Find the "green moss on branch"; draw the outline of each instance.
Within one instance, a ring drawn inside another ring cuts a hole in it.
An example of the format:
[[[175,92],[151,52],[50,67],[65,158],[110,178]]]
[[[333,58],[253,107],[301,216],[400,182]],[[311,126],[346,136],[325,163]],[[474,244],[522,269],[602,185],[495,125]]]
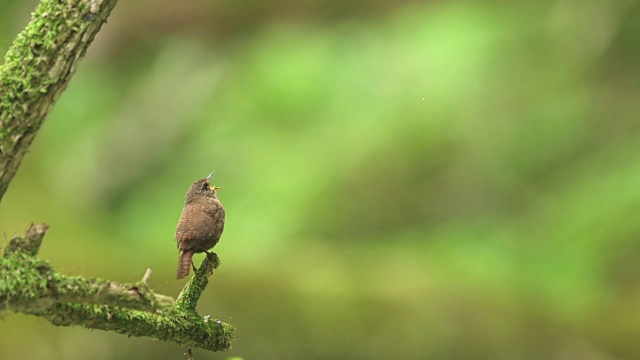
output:
[[[184,312],[193,312],[201,295],[208,283],[208,279],[212,274],[214,269],[216,269],[220,264],[219,259],[215,253],[207,253],[207,254],[200,268],[196,270],[194,276],[188,281],[183,290],[178,297],[175,307],[178,310]]]
[[[22,237],[15,235],[5,248],[4,255],[0,260],[0,310],[21,312],[45,318],[55,325],[66,326],[82,326],[87,328],[113,331],[131,336],[142,336],[216,351],[229,349],[235,330],[231,325],[199,315],[194,308],[213,271],[219,264],[216,254],[208,254],[200,268],[184,288],[177,302],[170,297],[154,293],[143,280],[135,283],[117,283],[106,280],[63,275],[55,271],[48,262],[34,257],[47,228],[46,224],[32,225]]]
[[[58,304],[48,308],[43,312],[34,314],[45,318],[55,325],[66,326],[82,326],[86,328],[113,331],[129,336],[146,337],[164,341],[173,341],[183,345],[188,345],[214,351],[221,351],[228,350],[235,331],[234,326],[218,321],[205,321],[203,317],[176,313],[169,316],[154,314],[137,310],[126,309],[110,306],[92,306],[81,304]]]
[[[53,105],[66,87],[80,60],[116,4],[116,0],[42,0],[32,15],[32,19],[25,29],[18,35],[9,49],[0,68],[0,199],[1,199],[36,134]]]

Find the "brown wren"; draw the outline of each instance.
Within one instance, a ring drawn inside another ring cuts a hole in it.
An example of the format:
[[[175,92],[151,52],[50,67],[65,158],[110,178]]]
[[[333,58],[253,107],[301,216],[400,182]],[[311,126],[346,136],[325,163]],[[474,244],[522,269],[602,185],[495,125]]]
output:
[[[217,197],[216,190],[222,189],[209,184],[213,171],[208,177],[195,181],[186,193],[184,206],[176,227],[175,238],[179,252],[179,257],[177,269],[177,280],[186,277],[189,273],[193,254],[206,252],[218,243],[224,228],[225,210]]]

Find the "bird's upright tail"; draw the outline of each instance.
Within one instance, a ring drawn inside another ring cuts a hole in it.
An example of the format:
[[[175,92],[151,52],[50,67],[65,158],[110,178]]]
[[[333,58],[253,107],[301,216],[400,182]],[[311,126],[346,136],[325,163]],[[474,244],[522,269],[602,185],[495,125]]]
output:
[[[181,279],[185,277],[189,274],[191,263],[193,253],[189,251],[180,250],[179,257],[179,259],[177,269],[177,279]]]

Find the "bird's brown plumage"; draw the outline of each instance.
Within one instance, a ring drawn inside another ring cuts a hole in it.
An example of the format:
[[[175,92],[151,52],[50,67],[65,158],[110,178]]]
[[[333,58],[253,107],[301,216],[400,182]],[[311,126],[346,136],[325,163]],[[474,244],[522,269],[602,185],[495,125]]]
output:
[[[219,240],[224,228],[225,211],[220,201],[218,200],[215,187],[210,185],[209,178],[197,180],[191,185],[185,197],[185,201],[183,209],[177,224],[174,238],[175,238],[179,252],[179,258],[177,270],[177,279],[185,278],[189,273],[192,255],[195,253],[205,252],[215,246]]]

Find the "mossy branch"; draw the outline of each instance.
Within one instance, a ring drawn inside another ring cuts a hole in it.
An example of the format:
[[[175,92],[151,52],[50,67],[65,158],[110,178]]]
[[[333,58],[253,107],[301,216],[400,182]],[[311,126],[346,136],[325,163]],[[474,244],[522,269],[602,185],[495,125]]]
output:
[[[149,269],[142,280],[134,283],[118,283],[107,280],[68,276],[56,272],[47,261],[36,258],[47,224],[32,225],[23,236],[14,236],[7,245],[0,260],[0,311],[13,311],[43,317],[55,325],[65,326],[74,325],[90,328],[114,331],[131,336],[142,336],[216,351],[229,349],[235,330],[233,326],[196,313],[196,304],[212,273],[219,263],[216,254],[209,254],[201,267],[183,290],[177,302],[171,297],[154,293],[145,283],[150,274]],[[0,199],[2,199],[22,160],[47,115],[69,82],[80,60],[114,7],[118,0],[41,0],[28,25],[17,37],[8,51],[0,68]]]
[[[3,63],[0,67],[0,200],[4,194],[36,134],[53,105],[67,86],[80,60],[114,7],[118,0],[42,0],[32,15],[32,19],[25,29],[18,35],[6,54]]]
[[[179,295],[175,305],[176,308],[184,312],[188,312],[195,311],[195,307],[201,295],[208,283],[208,279],[212,274],[214,269],[216,269],[220,264],[219,259],[215,253],[207,253],[207,254],[202,264],[193,277],[188,282],[182,291]]]
[[[88,328],[114,331],[131,336],[149,337],[158,340],[165,340],[215,351],[228,350],[235,331],[233,326],[218,320],[210,320],[210,316],[200,316],[195,309],[197,302],[219,260],[214,253],[208,254],[203,263],[182,291],[177,301],[168,296],[157,294],[146,285],[149,271],[141,281],[134,283],[118,283],[101,279],[89,279],[61,274],[55,271],[48,262],[35,257],[47,228],[46,224],[32,224],[22,236],[14,236],[6,247],[0,260],[0,310],[20,312],[45,318],[53,324],[61,326],[80,326]]]

